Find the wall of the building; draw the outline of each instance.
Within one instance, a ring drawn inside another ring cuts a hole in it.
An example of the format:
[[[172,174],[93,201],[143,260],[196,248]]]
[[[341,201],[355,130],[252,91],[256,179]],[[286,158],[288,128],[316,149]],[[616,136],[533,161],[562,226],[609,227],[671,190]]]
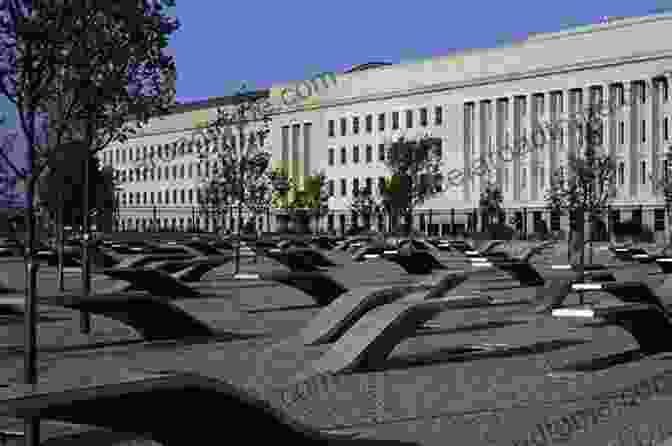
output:
[[[672,71],[672,43],[665,38],[672,22],[672,15],[665,14],[596,25],[571,31],[539,35],[509,47],[469,51],[452,56],[337,75],[335,83],[323,83],[313,91],[309,107],[287,107],[273,116],[270,138],[274,167],[286,166],[298,178],[323,170],[334,183],[334,195],[330,202],[337,228],[343,215],[349,225],[348,208],[355,178],[363,186],[370,177],[373,185],[388,172],[379,158],[379,146],[403,135],[413,137],[428,133],[442,140],[444,174],[454,169],[464,172],[465,181],[457,185],[445,183],[443,193],[427,202],[419,211],[426,214],[432,208],[434,224],[467,223],[467,214],[477,206],[479,192],[486,182],[472,172],[471,166],[488,152],[508,145],[519,139],[536,127],[557,119],[564,120],[562,140],[550,141],[521,160],[496,162],[497,180],[504,190],[504,207],[512,212],[541,212],[553,172],[564,163],[568,152],[579,149],[579,142],[566,122],[571,113],[587,103],[593,90],[609,99],[623,87],[626,103],[604,117],[606,136],[605,146],[623,165],[625,174],[613,206],[622,209],[621,220],[628,217],[632,209],[644,208],[644,222],[653,225],[653,209],[662,207],[662,198],[654,189],[649,175],[659,175],[663,154],[671,142],[663,136],[672,134],[672,107],[668,72]],[[166,164],[170,172],[167,178],[122,183],[123,194],[140,194],[140,202],[122,204],[119,216],[126,224],[158,217],[162,225],[189,221],[199,211],[195,196],[188,200],[188,190],[195,190],[206,174],[196,175],[198,162],[192,154]],[[179,114],[152,123],[148,131],[129,141],[124,147],[134,149],[165,145],[192,133],[195,122],[216,117],[216,107]],[[108,149],[107,161],[122,170],[128,170],[133,163],[116,158],[119,147]],[[640,82],[647,84],[646,101],[641,102],[635,94]],[[163,194],[169,190],[170,200],[151,203],[150,193]],[[419,126],[421,108],[428,110],[428,126]],[[399,130],[392,129],[393,112],[399,112]],[[406,127],[406,112],[412,111],[413,128]],[[443,122],[435,125],[435,109],[440,108]],[[198,217],[202,230],[215,226]],[[341,136],[340,121],[346,119],[347,134]],[[359,118],[359,133],[353,133],[353,118]],[[385,116],[385,130],[379,130],[379,115]],[[330,120],[335,123],[335,137],[328,134]],[[366,131],[366,117],[372,118],[372,132]],[[341,148],[345,148],[347,161],[341,164]],[[329,149],[334,149],[334,164],[329,163]],[[341,194],[341,179],[346,181],[346,195]],[[647,140],[642,143],[642,120],[646,121],[644,132]],[[623,144],[619,134],[621,122],[624,127]],[[353,160],[356,146],[359,152],[359,162]],[[371,146],[371,161],[367,160],[367,146]],[[174,190],[178,192],[177,203],[171,198]],[[180,196],[182,189],[186,194],[184,204]],[[663,122],[671,126],[665,134]]]

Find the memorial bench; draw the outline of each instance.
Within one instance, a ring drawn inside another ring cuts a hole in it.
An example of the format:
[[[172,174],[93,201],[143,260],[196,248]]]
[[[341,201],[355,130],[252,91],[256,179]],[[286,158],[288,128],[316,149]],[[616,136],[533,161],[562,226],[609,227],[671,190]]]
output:
[[[415,333],[420,326],[440,313],[449,309],[465,309],[495,306],[500,303],[493,303],[493,299],[485,296],[448,296],[440,298],[426,299],[426,293],[418,292],[369,311],[365,314],[332,345],[328,351],[310,365],[308,373],[302,373],[296,377],[300,379],[313,374],[354,372],[370,370],[381,364],[398,344]]]
[[[641,282],[622,282],[620,283],[573,284],[574,289],[606,292],[618,298],[621,302],[605,303],[578,307],[553,309],[552,315],[556,317],[595,319],[603,319],[606,323],[619,326],[629,332],[638,343],[641,351],[648,354],[653,354],[670,350],[669,335],[672,329],[672,316],[661,295],[646,284]],[[668,280],[657,289],[665,291],[670,288],[670,284]]]
[[[261,444],[271,438],[281,444],[338,444],[353,439],[355,435],[321,431],[301,422],[249,390],[241,388],[221,379],[208,378],[195,374],[175,372],[157,373],[137,371],[112,370],[86,379],[75,373],[72,382],[51,382],[34,385],[16,385],[0,390],[0,412],[21,419],[54,420],[82,425],[95,426],[117,432],[129,433],[156,441],[165,446],[192,446],[196,439],[237,438]],[[226,419],[226,427],[221,426]]]

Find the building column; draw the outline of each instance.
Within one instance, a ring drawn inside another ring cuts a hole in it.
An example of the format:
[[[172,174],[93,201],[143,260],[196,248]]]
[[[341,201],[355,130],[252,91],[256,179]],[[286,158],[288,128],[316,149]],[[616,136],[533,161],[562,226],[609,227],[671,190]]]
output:
[[[559,122],[559,112],[558,112],[560,105],[557,101],[561,101],[561,96],[560,98],[552,92],[544,94],[544,101],[548,104],[546,113],[545,114],[544,128],[546,132],[546,144],[548,148],[548,171],[546,175],[547,177],[545,181],[548,187],[550,186],[554,173],[558,166],[558,160],[557,151],[559,147],[560,128],[558,124]]]
[[[629,174],[630,185],[629,189],[630,197],[635,199],[638,191],[638,162],[639,158],[638,153],[638,138],[639,134],[638,129],[639,116],[637,98],[637,87],[634,81],[624,82],[625,108],[626,114],[629,118],[629,134],[630,138],[629,145],[629,154],[627,170]]]
[[[659,159],[661,143],[660,144],[661,135],[660,128],[662,118],[660,114],[660,89],[661,87],[659,78],[653,78],[648,80],[648,88],[650,88],[651,108],[651,114],[650,118],[651,124],[650,139],[651,143],[650,164],[650,170],[652,179],[650,189],[653,194],[656,194],[658,188],[657,183],[659,176]]]
[[[471,167],[472,161],[473,144],[474,140],[473,136],[474,132],[473,118],[474,114],[475,102],[464,103],[461,112],[463,119],[462,125],[463,143],[463,174],[463,200],[466,202],[470,202],[471,195],[472,179]]]
[[[483,101],[477,99],[474,103],[474,117],[473,126],[474,144],[472,152],[472,168],[473,188],[472,186],[473,199],[477,203],[480,196],[481,185],[484,183],[482,175],[483,173],[482,164],[485,160],[484,159],[483,146],[482,148],[484,125],[483,120],[484,114],[482,109],[483,105]]]
[[[566,98],[565,98],[567,122],[567,155],[576,153],[577,145],[577,131],[579,124],[580,115],[577,110],[578,106],[575,90],[569,89],[565,91]]]
[[[497,186],[503,194],[504,189],[503,182],[503,165],[501,153],[502,153],[503,140],[503,130],[502,125],[503,121],[502,110],[501,111],[502,105],[499,98],[495,98],[492,102],[492,115],[493,117],[491,125],[492,142],[492,161],[496,172],[495,179]]]
[[[295,179],[295,180],[299,180],[299,184],[302,184],[301,175],[302,175],[302,171],[301,167],[302,161],[300,143],[300,137],[301,129],[300,124],[292,124],[291,141],[291,167],[291,177]]]
[[[617,122],[615,114],[617,109],[614,95],[612,92],[611,84],[607,83],[602,84],[603,94],[603,107],[605,117],[604,120],[604,129],[602,143],[604,149],[607,154],[613,158],[616,156],[617,136]]]
[[[516,96],[512,96],[510,100],[513,105],[511,109],[512,113],[512,121],[513,127],[511,137],[512,141],[511,144],[512,148],[511,153],[513,173],[513,200],[517,206],[521,199],[521,161],[520,157],[521,139],[521,108],[520,99]]]
[[[503,172],[504,194],[505,200],[511,201],[515,188],[512,184],[512,179],[514,178],[513,169],[513,147],[512,147],[514,135],[513,120],[513,112],[514,108],[511,96],[502,100],[502,136],[500,148],[500,156]]]
[[[545,105],[538,104],[538,96],[535,94],[530,94],[527,98],[529,104],[528,106],[529,122],[527,148],[529,163],[529,199],[534,202],[539,199],[539,169],[543,162],[544,149],[543,145],[537,143],[543,141],[536,135],[539,131],[540,115]]]
[[[312,127],[312,123],[304,123],[303,128],[303,173],[304,177],[309,177],[311,174],[310,170],[311,158],[311,149]]]

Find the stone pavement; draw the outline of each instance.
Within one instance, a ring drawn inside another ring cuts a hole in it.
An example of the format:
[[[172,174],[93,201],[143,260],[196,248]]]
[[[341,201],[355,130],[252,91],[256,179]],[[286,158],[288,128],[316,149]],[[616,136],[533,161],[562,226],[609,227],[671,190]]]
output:
[[[389,359],[376,370],[346,375],[317,376],[300,383],[292,379],[322,353],[326,347],[297,346],[292,334],[318,310],[310,307],[310,299],[280,285],[231,283],[228,269],[211,273],[217,285],[236,286],[223,297],[181,303],[185,309],[230,329],[266,328],[277,334],[273,337],[234,342],[187,345],[176,342],[150,345],[140,344],[56,353],[44,352],[40,354],[40,372],[42,380],[59,379],[95,374],[97,369],[186,370],[226,379],[259,390],[276,405],[281,405],[294,416],[323,429],[357,430],[365,437],[411,440],[430,445],[445,445],[448,438],[461,438],[460,444],[530,444],[527,436],[542,420],[593,405],[586,397],[615,389],[670,369],[670,355],[661,355],[640,361],[613,365],[619,355],[635,346],[630,336],[619,328],[588,325],[545,317],[525,317],[525,306],[447,311],[435,319],[432,329],[421,330],[395,349]],[[666,406],[662,403],[625,411],[572,437],[581,444],[592,444],[601,429],[612,428],[629,416],[647,420]],[[41,341],[54,346],[82,343],[74,316],[69,326],[65,321],[45,322],[40,327]],[[374,262],[343,268],[342,279],[372,282],[397,274],[401,281],[411,279],[381,263]],[[21,378],[22,357],[13,352],[0,350],[0,382],[12,382]],[[123,325],[102,318],[93,324],[99,340],[121,338]],[[0,324],[5,345],[20,345],[22,333],[19,323]],[[474,280],[467,290],[514,298],[526,290],[483,291],[491,284]],[[463,349],[463,345],[500,344],[499,349]],[[650,266],[631,268],[632,274],[649,275],[656,268]],[[245,320],[231,320],[232,308],[249,313]],[[582,363],[582,371],[562,374],[562,368]],[[40,288],[56,287],[45,276]],[[273,268],[278,266],[266,261],[258,268]],[[596,293],[586,295],[591,300],[605,297]],[[614,441],[621,435],[614,429]],[[12,278],[21,282],[17,272]],[[599,440],[610,434],[600,433]],[[576,294],[569,301],[577,302]]]

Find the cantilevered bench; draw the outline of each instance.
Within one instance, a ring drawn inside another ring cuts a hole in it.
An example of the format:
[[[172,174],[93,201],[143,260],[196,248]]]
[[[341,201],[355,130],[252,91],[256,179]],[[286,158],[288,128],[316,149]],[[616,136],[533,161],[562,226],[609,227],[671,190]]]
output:
[[[424,299],[431,299],[443,296],[465,281],[469,276],[465,273],[461,272],[437,275],[419,283],[406,286],[386,287],[360,287],[342,294],[319,312],[301,331],[299,335],[305,345],[312,345],[333,342],[338,338],[366,313],[372,309],[398,300],[415,292],[424,292]]]
[[[311,364],[308,374],[340,373],[371,369],[382,363],[399,343],[413,334],[420,325],[433,318],[440,313],[449,309],[463,309],[493,305],[491,298],[480,296],[451,296],[433,299],[425,299],[425,293],[420,292],[409,295],[397,301],[371,310],[360,319],[318,359]]]
[[[100,291],[101,294],[105,294],[114,293],[122,291],[145,291],[153,295],[160,296],[169,296],[179,298],[193,298],[201,296],[198,291],[174,277],[170,274],[160,270],[151,268],[113,268],[102,270],[99,272],[114,279],[120,280],[128,283],[127,285],[121,284],[116,285],[109,289]]]
[[[472,264],[476,266],[494,266],[509,273],[513,278],[519,281],[524,286],[539,286],[544,284],[544,280],[536,270],[529,262],[530,258],[548,246],[548,243],[543,243],[529,249],[520,257],[514,257],[503,254],[496,256],[488,256],[471,258]],[[398,264],[408,272],[414,274],[427,274],[436,269],[448,269],[431,252],[425,251],[412,251],[409,253],[403,253],[399,250],[384,252],[383,257]]]
[[[480,249],[476,249],[465,243],[464,245],[453,245],[463,254],[468,257],[479,257],[488,255],[492,253],[493,249],[505,243],[505,240],[490,240]]]
[[[0,389],[0,411],[16,418],[35,418],[95,426],[118,432],[126,432],[155,440],[165,446],[191,446],[199,438],[237,438],[261,444],[270,438],[283,444],[339,444],[353,438],[353,434],[339,434],[320,431],[297,420],[284,411],[270,404],[254,393],[220,379],[208,378],[195,374],[174,372],[168,373],[135,372],[114,369],[88,378],[75,373],[69,382],[56,383],[52,380],[32,386],[20,385]],[[225,430],[221,423],[226,420]]]
[[[193,338],[212,338],[224,340],[244,339],[265,334],[258,332],[231,332],[215,329],[199,319],[185,311],[173,302],[164,298],[142,294],[122,293],[116,294],[93,295],[83,299],[78,296],[59,296],[45,297],[40,299],[41,304],[59,306],[102,316],[121,322],[137,331],[145,340],[152,341]],[[0,298],[0,308],[12,308],[17,313],[23,313],[25,308],[25,301],[22,297]]]
[[[235,258],[232,256],[220,255],[218,256],[210,256],[185,260],[172,260],[159,262],[150,265],[154,269],[161,270],[167,272],[174,278],[182,282],[188,283],[197,282],[201,280],[203,276],[214,269],[231,262]]]
[[[298,272],[313,272],[320,271],[320,267],[310,261],[310,258],[306,255],[291,250],[279,248],[271,248],[263,252],[263,255],[277,261],[293,271]]]
[[[429,274],[435,270],[445,270],[449,268],[440,262],[431,252],[425,251],[412,251],[409,253],[404,253],[403,250],[384,250],[381,257],[387,260],[395,263],[402,267],[408,274]]]
[[[595,305],[571,308],[560,308],[553,310],[552,314],[557,317],[571,317],[596,319],[603,319],[608,323],[620,326],[631,334],[639,344],[641,350],[646,353],[656,353],[670,350],[668,339],[672,329],[672,315],[660,295],[646,284],[641,282],[623,282],[619,283],[585,284],[575,284],[574,288],[580,288],[585,290],[602,291],[609,293],[622,301],[615,303],[600,303]],[[658,289],[669,289],[671,283],[661,285]]]

